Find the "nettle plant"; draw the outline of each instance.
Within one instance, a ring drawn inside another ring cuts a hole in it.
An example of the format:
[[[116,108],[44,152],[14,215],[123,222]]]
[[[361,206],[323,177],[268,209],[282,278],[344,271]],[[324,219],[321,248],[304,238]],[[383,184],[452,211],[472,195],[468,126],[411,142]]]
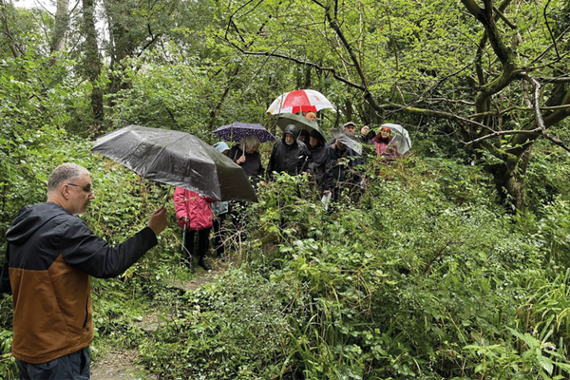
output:
[[[239,379],[271,378],[284,369],[282,365],[287,357],[293,328],[289,320],[299,315],[299,309],[292,301],[298,285],[269,280],[257,274],[238,269],[227,272],[215,283],[206,285],[194,292],[183,296],[184,302],[178,308],[178,317],[172,319],[154,335],[153,339],[140,346],[143,360],[152,372],[171,378],[181,376],[188,378]]]

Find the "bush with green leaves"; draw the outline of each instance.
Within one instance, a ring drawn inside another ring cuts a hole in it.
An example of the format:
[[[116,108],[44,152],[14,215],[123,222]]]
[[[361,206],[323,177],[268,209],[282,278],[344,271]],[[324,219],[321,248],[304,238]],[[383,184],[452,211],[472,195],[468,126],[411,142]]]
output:
[[[257,274],[239,270],[233,270],[228,272],[217,281],[185,296],[183,305],[179,305],[178,315],[156,332],[154,338],[141,346],[142,357],[147,367],[164,378],[245,379],[270,378],[281,371],[287,358],[293,328],[290,323],[290,318],[298,318],[300,312],[294,301],[293,295],[297,293],[296,284],[268,280]]]
[[[450,186],[457,179],[456,162],[443,160],[429,162],[414,158],[393,170],[394,181],[371,181],[360,199],[334,206],[332,214],[308,196],[306,178],[282,176],[262,189],[260,195],[260,222],[262,234],[278,234],[281,243],[273,249],[258,250],[254,240],[249,247],[249,261],[216,284],[188,295],[188,304],[181,309],[181,315],[155,335],[153,342],[144,345],[144,364],[165,377],[185,376],[215,379],[231,378],[382,379],[560,378],[568,375],[568,345],[563,338],[568,320],[563,302],[565,287],[555,294],[547,291],[550,284],[567,281],[560,278],[553,281],[549,275],[550,267],[544,267],[545,252],[521,221],[521,216],[508,214],[490,201],[493,188],[476,186],[482,180],[480,170],[461,169],[460,186]],[[263,328],[269,321],[279,327],[279,331]],[[541,300],[542,307],[537,307],[535,300]],[[282,290],[276,298],[275,287]],[[248,332],[255,332],[255,342]],[[373,179],[375,171],[366,174]],[[537,280],[529,286],[529,278]]]

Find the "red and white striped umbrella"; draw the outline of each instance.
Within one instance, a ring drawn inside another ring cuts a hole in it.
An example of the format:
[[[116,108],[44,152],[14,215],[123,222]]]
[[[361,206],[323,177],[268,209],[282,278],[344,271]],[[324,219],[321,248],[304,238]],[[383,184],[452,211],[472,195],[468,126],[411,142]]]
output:
[[[273,101],[273,102],[266,112],[273,114],[290,113],[307,112],[311,111],[315,112],[324,109],[329,108],[334,110],[334,108],[330,101],[323,95],[319,91],[300,89],[283,94]]]

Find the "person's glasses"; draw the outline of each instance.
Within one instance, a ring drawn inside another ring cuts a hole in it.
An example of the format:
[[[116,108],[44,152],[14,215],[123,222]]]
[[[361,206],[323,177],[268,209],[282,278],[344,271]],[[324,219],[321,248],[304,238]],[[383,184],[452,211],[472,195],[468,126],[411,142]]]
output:
[[[84,192],[88,194],[92,193],[92,190],[91,185],[88,185],[84,187],[82,187],[76,184],[71,183],[67,183],[68,186],[72,186],[81,188]]]

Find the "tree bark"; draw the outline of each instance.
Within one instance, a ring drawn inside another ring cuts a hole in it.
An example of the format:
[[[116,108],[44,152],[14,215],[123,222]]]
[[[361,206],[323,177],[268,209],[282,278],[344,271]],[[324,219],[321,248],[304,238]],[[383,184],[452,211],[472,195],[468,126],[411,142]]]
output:
[[[99,76],[101,73],[101,60],[98,48],[97,37],[94,14],[95,4],[94,0],[82,0],[83,10],[83,29],[85,38],[84,45],[84,69],[86,78],[92,83],[91,102],[91,106],[93,114],[93,123],[96,130],[102,126],[104,118],[103,97],[103,92],[98,83]]]
[[[68,31],[69,21],[70,20],[68,8],[69,6],[69,0],[57,0],[57,5],[55,17],[55,25],[50,48],[51,52],[54,52],[62,50],[64,46],[66,32]]]

